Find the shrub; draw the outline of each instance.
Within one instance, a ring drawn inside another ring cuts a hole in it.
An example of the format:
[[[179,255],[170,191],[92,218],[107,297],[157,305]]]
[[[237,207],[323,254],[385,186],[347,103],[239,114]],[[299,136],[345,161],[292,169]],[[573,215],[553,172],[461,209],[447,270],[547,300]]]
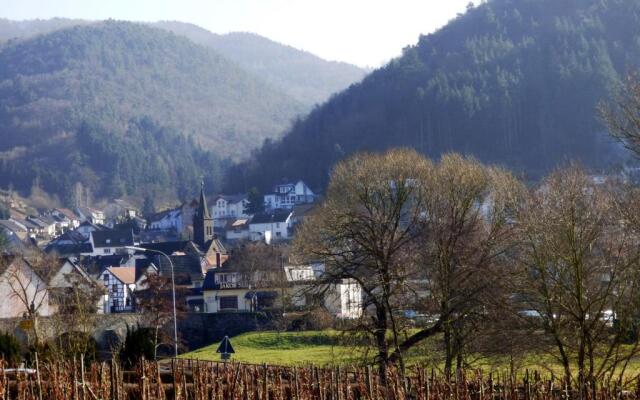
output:
[[[11,365],[15,365],[21,361],[21,347],[20,343],[16,337],[8,333],[0,333],[0,357],[2,358]]]
[[[137,328],[133,329],[127,328],[127,332],[125,340],[120,352],[120,359],[123,365],[128,368],[132,367],[137,364],[139,360],[143,357],[149,360],[154,359],[154,346],[153,333],[152,329],[138,326]]]
[[[288,326],[288,330],[293,331],[316,330],[323,330],[333,328],[335,323],[333,316],[323,308],[318,307],[313,309],[306,313],[292,320]]]

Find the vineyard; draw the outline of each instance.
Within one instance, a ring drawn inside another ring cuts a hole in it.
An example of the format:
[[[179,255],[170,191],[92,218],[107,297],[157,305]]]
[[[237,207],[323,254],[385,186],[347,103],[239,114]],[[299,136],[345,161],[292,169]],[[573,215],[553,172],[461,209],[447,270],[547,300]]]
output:
[[[585,387],[579,392],[558,379],[546,379],[536,372],[527,372],[523,378],[516,381],[504,375],[460,372],[448,380],[432,371],[417,367],[406,371],[405,377],[396,369],[389,369],[383,378],[372,368],[346,368],[286,367],[189,360],[167,360],[160,362],[141,361],[134,370],[122,370],[116,362],[84,364],[79,358],[70,361],[60,362],[37,363],[33,369],[12,369],[0,367],[0,399],[35,400],[90,400],[101,399],[124,400],[132,399],[151,400],[169,399],[178,400],[354,400],[358,399],[377,400],[459,400],[547,400],[579,398],[589,400],[640,399],[637,382],[606,384]]]

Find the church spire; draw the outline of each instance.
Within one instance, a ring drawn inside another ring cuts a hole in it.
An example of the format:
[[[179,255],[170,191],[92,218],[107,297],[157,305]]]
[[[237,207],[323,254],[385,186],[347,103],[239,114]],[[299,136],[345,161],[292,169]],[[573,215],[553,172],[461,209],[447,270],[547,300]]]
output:
[[[202,247],[214,237],[213,224],[213,220],[210,215],[207,205],[204,190],[204,181],[202,181],[199,203],[193,217],[193,222],[194,242]]]
[[[201,183],[201,189],[199,203],[197,213],[200,217],[207,219],[211,219],[210,214],[207,206],[206,199],[204,191],[204,180],[202,180]]]

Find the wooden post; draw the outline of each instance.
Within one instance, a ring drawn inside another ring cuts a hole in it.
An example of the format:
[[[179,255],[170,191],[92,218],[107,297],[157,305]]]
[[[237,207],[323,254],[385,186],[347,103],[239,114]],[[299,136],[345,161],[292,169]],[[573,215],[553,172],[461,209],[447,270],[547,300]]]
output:
[[[36,376],[37,380],[38,398],[40,400],[42,400],[42,392],[41,377],[39,367],[39,363],[38,354],[39,353],[35,352],[35,356]]]
[[[297,367],[294,367],[294,384],[295,396],[295,400],[300,400],[300,389],[299,382],[298,371]]]
[[[175,360],[176,359],[172,358],[171,366],[173,381],[173,400],[177,400],[178,399],[177,390],[178,385],[177,384],[177,378],[176,371]]]
[[[82,352],[80,355],[80,360],[81,380],[81,396],[82,400],[86,399],[85,381],[84,360],[84,355]]]
[[[371,368],[368,364],[366,367],[366,380],[368,400],[374,400],[373,385],[371,372]]]
[[[264,370],[263,379],[263,391],[262,400],[267,400],[269,399],[268,390],[268,367],[266,363],[262,365]]]

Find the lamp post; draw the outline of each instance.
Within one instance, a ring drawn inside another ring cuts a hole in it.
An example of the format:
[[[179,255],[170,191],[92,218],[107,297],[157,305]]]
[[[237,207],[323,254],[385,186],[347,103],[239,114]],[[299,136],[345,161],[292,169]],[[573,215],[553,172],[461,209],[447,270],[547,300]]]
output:
[[[165,257],[169,262],[171,269],[172,298],[173,308],[173,314],[174,336],[174,356],[177,357],[178,355],[177,327],[176,306],[175,282],[174,277],[174,265],[170,257],[165,253],[161,251],[153,249],[147,249],[142,247],[130,246],[124,247],[129,250],[139,251],[146,252],[151,252],[159,254]]]

